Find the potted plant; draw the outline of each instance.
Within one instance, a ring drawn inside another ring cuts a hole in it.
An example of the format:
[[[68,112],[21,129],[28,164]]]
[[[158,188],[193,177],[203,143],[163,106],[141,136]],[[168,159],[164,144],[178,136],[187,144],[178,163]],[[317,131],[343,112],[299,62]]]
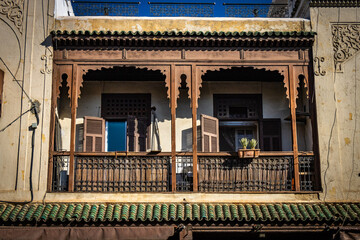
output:
[[[238,150],[238,154],[240,158],[251,158],[258,157],[259,155],[260,149],[256,149],[257,144],[258,146],[258,141],[255,139],[251,139],[250,142],[247,138],[243,138],[240,140],[240,144],[241,144],[243,148]],[[247,149],[247,147],[249,144],[250,149]]]

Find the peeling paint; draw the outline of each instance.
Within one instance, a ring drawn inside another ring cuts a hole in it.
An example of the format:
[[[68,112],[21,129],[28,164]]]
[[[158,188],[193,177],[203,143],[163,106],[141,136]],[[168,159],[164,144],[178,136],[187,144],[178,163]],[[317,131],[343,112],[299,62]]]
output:
[[[25,178],[24,174],[24,170],[20,171],[22,172],[22,180],[26,179]]]
[[[349,145],[351,141],[350,138],[346,137],[345,139],[344,137],[345,143],[345,145]]]
[[[337,100],[338,104],[339,103],[343,100],[338,99],[340,100]]]
[[[353,120],[352,117],[352,113],[349,113],[349,120]]]
[[[46,137],[45,139],[45,134],[42,134],[42,142],[46,142],[45,141]]]

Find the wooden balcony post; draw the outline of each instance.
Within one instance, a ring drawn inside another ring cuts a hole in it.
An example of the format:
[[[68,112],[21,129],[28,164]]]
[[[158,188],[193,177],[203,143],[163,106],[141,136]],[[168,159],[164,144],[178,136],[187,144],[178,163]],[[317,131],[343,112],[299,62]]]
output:
[[[299,167],[298,150],[297,134],[296,117],[296,98],[297,92],[296,88],[297,86],[296,81],[297,81],[293,65],[289,65],[289,98],[291,114],[291,118],[292,140],[292,145],[294,161],[294,170],[295,190],[300,191]]]
[[[75,151],[76,129],[76,117],[77,111],[78,91],[77,93],[78,85],[77,87],[78,81],[77,77],[78,68],[77,64],[74,64],[72,69],[71,88],[71,126],[70,147],[70,153],[69,172],[68,191],[71,192],[75,191],[74,190],[75,172],[75,157],[74,155]]]
[[[170,68],[170,98],[171,118],[171,159],[172,163],[171,166],[172,180],[171,178],[172,186],[172,192],[176,192],[176,123],[176,101],[177,97],[175,92],[176,88],[175,75],[175,66],[173,63]]]
[[[53,163],[54,158],[53,153],[55,149],[54,143],[55,131],[55,115],[57,104],[57,99],[60,95],[60,88],[62,84],[63,80],[63,74],[67,74],[67,78],[66,80],[69,86],[71,84],[72,74],[72,65],[60,65],[54,64],[53,78],[52,85],[51,111],[50,122],[49,145],[49,157],[48,174],[47,191],[50,192],[52,191],[53,169],[54,164]]]
[[[191,98],[192,118],[192,141],[193,161],[193,192],[197,192],[198,190],[198,181],[197,160],[197,123],[196,125],[197,119],[197,100],[198,102],[197,95],[198,97],[197,91],[199,91],[197,84],[198,78],[197,80],[196,65],[193,64],[191,68]]]
[[[54,68],[52,86],[51,110],[50,123],[49,144],[49,157],[48,170],[48,174],[47,191],[50,192],[52,191],[53,168],[53,156],[54,146],[55,126],[55,111],[57,103],[56,98],[57,100],[57,93],[56,95],[57,90],[56,87],[59,87],[57,82],[61,82],[61,77],[59,73],[58,65],[54,64]]]

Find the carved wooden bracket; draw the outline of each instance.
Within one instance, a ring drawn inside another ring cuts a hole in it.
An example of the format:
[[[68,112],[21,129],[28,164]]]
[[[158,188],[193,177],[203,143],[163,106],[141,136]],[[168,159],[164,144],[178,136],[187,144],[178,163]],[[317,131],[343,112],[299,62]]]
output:
[[[197,80],[196,85],[196,107],[198,107],[198,100],[200,97],[200,93],[201,93],[200,89],[202,86],[202,77],[209,71],[218,71],[230,69],[234,66],[197,66],[196,71],[196,76]]]
[[[67,75],[66,84],[69,88],[68,94],[69,100],[71,97],[71,91],[72,73],[72,65],[56,65],[54,69],[54,73],[53,80],[54,78],[53,84],[55,84],[55,88],[56,90],[55,94],[56,98],[59,98],[60,96],[60,88],[62,84],[63,79],[62,78],[63,74],[65,74]]]
[[[300,80],[299,78],[301,75],[304,76],[304,86],[306,89],[306,95],[308,99],[309,97],[309,79],[308,70],[308,66],[293,66],[294,76],[296,83],[296,87],[295,94],[296,100],[298,97],[298,91],[297,89],[299,88]]]
[[[168,65],[137,65],[133,67],[135,67],[139,69],[145,69],[153,71],[158,71],[165,76],[165,86],[167,89],[167,98],[170,99],[170,66]],[[125,65],[128,66],[132,66],[130,65]]]
[[[188,98],[191,99],[192,87],[192,70],[191,65],[178,65],[176,66],[175,67],[175,94],[176,98],[175,105],[175,109],[177,106],[177,100],[179,97],[180,93],[179,88],[181,87],[182,75],[185,75],[186,77],[185,79],[187,87],[188,87]]]

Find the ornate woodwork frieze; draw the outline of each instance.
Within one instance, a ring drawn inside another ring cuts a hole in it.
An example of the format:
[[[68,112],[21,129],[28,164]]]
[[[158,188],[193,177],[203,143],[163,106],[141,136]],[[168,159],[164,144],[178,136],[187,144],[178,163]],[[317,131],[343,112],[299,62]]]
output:
[[[77,88],[78,98],[79,98],[81,94],[81,89],[83,85],[83,76],[87,74],[90,70],[94,71],[99,70],[110,68],[112,68],[116,66],[133,67],[134,67],[138,69],[146,69],[152,71],[158,71],[165,76],[165,86],[167,89],[167,98],[170,99],[170,66],[168,65],[134,65],[122,64],[120,65],[114,65],[110,66],[102,65],[87,65],[79,66],[79,73],[77,78],[78,80]]]
[[[355,55],[360,49],[360,24],[349,23],[347,24],[333,24],[332,27],[333,42],[334,56],[335,66],[337,71],[341,72],[342,68],[341,64]]]
[[[0,14],[4,15],[12,22],[13,22],[16,27],[19,31],[21,34],[22,32],[23,19],[23,15],[24,9],[23,11],[24,4],[24,0],[0,0]]]
[[[71,98],[71,88],[72,70],[72,65],[55,65],[54,72],[54,77],[53,75],[55,87],[56,91],[55,94],[56,98],[59,98],[60,96],[60,88],[62,85],[63,79],[64,81],[63,77],[64,73],[66,75],[65,79],[66,83],[66,85],[69,89],[68,93],[68,97]]]

